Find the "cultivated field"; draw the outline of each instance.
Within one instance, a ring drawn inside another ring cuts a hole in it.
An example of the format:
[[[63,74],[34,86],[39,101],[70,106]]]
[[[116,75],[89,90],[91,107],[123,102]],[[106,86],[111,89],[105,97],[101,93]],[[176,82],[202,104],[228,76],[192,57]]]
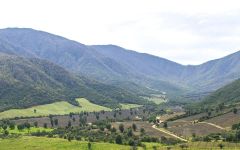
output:
[[[205,121],[206,122],[207,122],[219,125],[219,126],[230,129],[234,123],[235,124],[240,123],[240,112],[239,112],[236,114],[232,113],[234,112],[229,112],[229,113],[219,116],[215,117]]]
[[[119,110],[115,112],[113,111],[109,111],[93,112],[85,113],[84,115],[86,118],[87,123],[91,123],[96,121],[99,120],[104,120],[108,119],[117,120],[127,120],[125,119],[133,120],[137,118],[135,117],[145,118],[147,117],[147,113],[145,111],[145,114],[142,108],[135,108],[131,110],[129,109]],[[53,116],[52,120],[58,119],[58,124],[56,127],[55,125],[53,126],[54,128],[59,127],[66,127],[70,121],[72,126],[79,126],[80,122],[80,120],[79,115],[72,115],[71,117],[68,115],[56,115],[58,116]],[[17,124],[21,124],[27,122],[28,122],[33,125],[35,123],[33,122],[38,122],[38,126],[43,127],[45,122],[48,126],[49,127],[51,127],[51,122],[49,117],[37,117],[39,118],[34,118],[18,119],[12,120]],[[99,118],[96,117],[99,116]],[[114,116],[115,114],[115,118]]]
[[[117,129],[118,129],[120,124],[123,124],[125,128],[126,129],[132,126],[133,123],[137,125],[137,129],[135,133],[134,131],[134,134],[139,135],[140,135],[140,129],[143,128],[144,128],[145,132],[145,134],[152,137],[156,137],[159,138],[165,136],[163,137],[172,138],[174,137],[170,136],[169,135],[164,133],[157,130],[152,127],[154,125],[147,122],[141,121],[129,121],[127,122],[113,122],[112,125],[113,126]]]
[[[196,133],[196,136],[205,136],[212,133],[219,133],[224,131],[220,129],[211,125],[205,123],[201,123],[193,124],[186,123],[186,124],[170,127],[169,126],[168,130],[175,134],[179,136],[181,136],[185,138],[190,138],[194,132],[195,135]]]
[[[13,109],[5,111],[0,113],[0,119],[6,118],[23,117],[31,117],[42,116],[46,116],[50,114],[59,115],[69,114],[71,112],[79,112],[86,111],[88,112],[106,110],[104,111],[109,111],[112,109],[98,105],[94,104],[83,98],[80,98],[76,100],[79,102],[80,106],[75,106],[69,103],[64,101],[60,102],[57,102],[50,104],[35,106],[30,108],[22,109]],[[34,111],[34,108],[36,110],[36,114]]]

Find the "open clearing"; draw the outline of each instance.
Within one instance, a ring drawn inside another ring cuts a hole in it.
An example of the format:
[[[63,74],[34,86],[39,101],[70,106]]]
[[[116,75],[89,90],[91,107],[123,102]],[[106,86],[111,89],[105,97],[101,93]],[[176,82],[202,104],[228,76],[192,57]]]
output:
[[[30,117],[43,116],[47,116],[50,114],[57,115],[61,115],[68,114],[71,112],[79,112],[86,111],[88,112],[105,110],[106,111],[111,111],[111,109],[109,108],[94,104],[83,98],[78,98],[80,99],[76,99],[80,105],[80,108],[79,106],[75,106],[65,101],[57,102],[50,104],[35,106],[30,108],[22,109],[13,109],[5,111],[0,113],[0,119],[6,118],[23,117]],[[36,111],[36,113],[34,113],[34,108]]]
[[[124,103],[120,104],[121,105],[121,109],[128,109],[140,107],[143,105],[133,104],[122,104]]]
[[[159,104],[163,103],[167,101],[164,95],[153,95],[150,97],[143,97],[149,100],[150,101],[154,102],[155,104]]]

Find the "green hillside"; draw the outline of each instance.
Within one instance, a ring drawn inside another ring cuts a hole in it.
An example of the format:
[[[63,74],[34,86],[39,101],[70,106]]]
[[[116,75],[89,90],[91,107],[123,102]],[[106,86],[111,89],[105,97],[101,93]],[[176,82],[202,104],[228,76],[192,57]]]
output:
[[[92,102],[97,104],[102,105],[109,107],[116,107],[120,106],[119,103],[143,103],[146,101],[135,94],[119,88],[113,86],[107,85],[82,77],[77,76],[56,65],[52,63],[47,61],[34,58],[25,58],[17,56],[0,53],[0,111],[12,108],[24,108],[43,104],[47,104],[52,103],[58,101],[67,101],[72,104],[77,106],[78,104],[75,100],[75,98],[82,97],[86,98]]]
[[[222,103],[229,104],[233,103],[240,102],[240,79],[239,79],[223,87],[216,91],[206,98],[203,102],[205,104],[209,104],[216,105]]]

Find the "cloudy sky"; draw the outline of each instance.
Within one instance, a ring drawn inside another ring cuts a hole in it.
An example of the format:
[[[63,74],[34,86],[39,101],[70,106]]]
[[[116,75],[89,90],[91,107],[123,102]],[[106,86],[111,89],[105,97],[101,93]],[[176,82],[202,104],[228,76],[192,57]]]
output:
[[[80,42],[87,45],[102,44],[115,44],[123,47],[141,52],[148,53],[162,57],[184,64],[200,64],[206,61],[224,56],[237,51],[240,49],[240,4],[239,0],[20,0],[0,0],[0,28],[13,27],[24,27],[42,30],[63,36]]]

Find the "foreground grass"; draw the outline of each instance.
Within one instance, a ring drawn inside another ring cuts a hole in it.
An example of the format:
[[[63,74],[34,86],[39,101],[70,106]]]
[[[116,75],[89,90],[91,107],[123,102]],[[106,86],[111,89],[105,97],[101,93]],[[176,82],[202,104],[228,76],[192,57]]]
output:
[[[37,137],[24,136],[22,137],[16,138],[0,139],[0,149],[3,150],[51,150],[88,150],[88,142],[82,141],[72,141],[70,142],[64,139],[55,138]],[[91,143],[91,149],[94,150],[129,150],[130,148],[129,146],[121,145],[106,143]]]
[[[13,109],[5,111],[0,113],[0,119],[6,118],[23,117],[29,117],[42,116],[46,116],[50,114],[59,115],[69,114],[71,112],[77,112],[86,111],[88,112],[105,110],[106,111],[111,111],[111,109],[109,108],[94,104],[83,98],[76,99],[80,105],[80,108],[79,106],[75,106],[65,101],[59,102],[57,102],[50,104],[35,106],[30,108],[22,109]],[[36,113],[34,113],[34,108],[36,111]]]
[[[74,140],[70,142],[65,139],[55,138],[39,137],[25,136],[21,136],[17,138],[12,138],[0,139],[0,149],[3,150],[57,150],[88,150],[88,142],[84,141],[78,141]],[[236,150],[240,149],[240,143],[215,142],[190,142],[190,143],[183,144],[187,146],[187,147],[182,149],[189,150],[220,150],[219,145],[220,143],[224,145],[222,149],[231,150]],[[130,146],[122,145],[107,143],[100,142],[96,143],[97,142],[92,142],[91,145],[91,150],[130,150],[131,148]],[[165,150],[169,149],[176,150],[182,150],[180,144],[171,146],[168,146],[157,143],[142,143],[146,145],[146,150],[158,149],[159,150]],[[137,149],[141,150],[144,148],[140,147]]]

